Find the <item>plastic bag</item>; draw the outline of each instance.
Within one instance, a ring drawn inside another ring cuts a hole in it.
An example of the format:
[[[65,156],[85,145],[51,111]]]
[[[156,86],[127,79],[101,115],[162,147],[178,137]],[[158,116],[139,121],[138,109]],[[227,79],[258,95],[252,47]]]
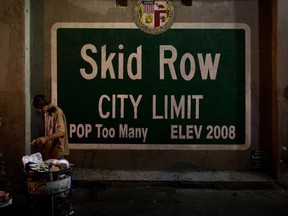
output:
[[[40,152],[38,152],[36,153],[29,155],[31,156],[27,155],[22,157],[22,161],[24,166],[25,168],[25,166],[28,162],[39,163],[43,163],[43,161],[42,156]]]

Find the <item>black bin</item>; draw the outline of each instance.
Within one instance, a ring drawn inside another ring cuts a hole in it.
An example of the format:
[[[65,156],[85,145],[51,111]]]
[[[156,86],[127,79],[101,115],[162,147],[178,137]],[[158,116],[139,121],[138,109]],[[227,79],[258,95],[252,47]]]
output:
[[[27,186],[27,190],[30,201],[30,208],[32,215],[51,216],[62,216],[71,215],[72,211],[72,198],[71,200],[72,192],[72,181],[73,167],[68,169],[54,172],[27,172],[24,170]]]

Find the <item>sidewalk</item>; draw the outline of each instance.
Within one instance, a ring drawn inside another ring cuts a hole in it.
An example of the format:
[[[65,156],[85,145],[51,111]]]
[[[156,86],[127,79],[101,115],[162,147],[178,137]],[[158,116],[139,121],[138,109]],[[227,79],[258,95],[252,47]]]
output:
[[[245,174],[241,175],[237,174],[229,177],[230,181],[222,178],[222,181],[210,181],[213,176],[207,177],[207,172],[200,175],[206,177],[193,182],[186,181],[174,182],[133,181],[135,182],[121,181],[116,182],[110,181],[85,181],[73,180],[72,189],[72,203],[75,216],[156,216],[244,216],[288,216],[288,190],[281,187],[274,181],[267,177],[263,176],[253,176]],[[29,199],[26,193],[24,185],[13,186],[6,188],[12,196],[13,200],[12,204],[4,208],[0,208],[0,215],[2,216],[21,213],[21,215],[34,216],[30,213]],[[48,212],[38,212],[41,216]]]
[[[75,203],[74,207],[75,215],[82,216],[133,216],[251,216],[288,216],[288,191],[281,189],[247,190],[204,189],[182,188],[163,186],[136,186],[134,187],[111,187],[100,190],[96,188],[92,189],[77,189],[73,190]]]

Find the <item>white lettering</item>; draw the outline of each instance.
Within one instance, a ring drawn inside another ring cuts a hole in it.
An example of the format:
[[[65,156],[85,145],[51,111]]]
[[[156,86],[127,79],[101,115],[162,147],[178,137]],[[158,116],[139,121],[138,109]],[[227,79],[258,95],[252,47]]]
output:
[[[148,132],[148,128],[139,128],[129,127],[128,124],[119,124],[119,138],[132,138],[137,139],[142,138],[142,142],[145,143],[146,141],[147,136]]]
[[[218,67],[220,59],[220,55],[218,52],[215,56],[215,59],[213,63],[212,59],[211,54],[208,53],[205,58],[205,62],[204,63],[203,54],[198,54],[198,59],[200,67],[202,79],[205,80],[208,78],[208,73],[209,73],[211,80],[215,80],[217,75]]]
[[[89,134],[92,130],[92,126],[89,124],[81,124],[75,125],[77,124],[70,124],[69,127],[69,137],[72,138],[74,133],[76,133],[77,137],[79,138],[83,138],[83,137],[87,138]]]
[[[123,44],[118,44],[119,53],[107,53],[107,48],[106,44],[101,47],[101,69],[100,78],[103,79],[120,79],[118,80],[124,79],[124,66],[125,68],[124,61],[125,54],[121,51],[125,48]],[[87,62],[91,67],[90,71],[86,68],[80,68],[80,73],[83,78],[87,80],[91,80],[97,77],[98,73],[98,66],[95,58],[92,57],[90,53],[97,53],[97,48],[92,44],[85,44],[81,49],[80,53],[83,60]],[[130,54],[127,59],[127,76],[132,80],[138,80],[142,79],[142,46],[138,46],[136,52]],[[117,66],[114,61],[117,57],[118,54],[118,71]],[[118,72],[118,74],[115,73]]]
[[[159,74],[160,80],[165,80],[166,76],[170,76],[172,80],[179,80],[177,75],[179,72],[175,70],[175,64],[177,59],[178,53],[177,55],[177,50],[174,46],[170,45],[159,45]],[[208,80],[208,74],[211,80],[215,80],[217,76],[218,68],[221,54],[216,52],[214,62],[212,59],[212,54],[210,53],[205,54],[199,53],[197,55],[197,59],[199,63],[200,71],[202,80]],[[195,75],[196,67],[195,59],[191,53],[184,53],[181,58],[179,67],[180,75],[185,81],[189,81],[193,79]],[[186,66],[188,63],[190,67],[187,67]],[[186,71],[186,67],[189,70]],[[205,57],[205,62],[204,60]]]
[[[202,131],[202,125],[171,125],[170,130],[170,135],[171,139],[200,139]]]
[[[158,100],[163,103],[163,106],[159,105],[158,104],[157,99],[157,95],[153,95],[152,98],[152,119],[192,119],[190,118],[199,119],[200,117],[200,102],[202,98],[203,100],[203,95],[182,95],[177,98],[177,96],[173,95],[167,96],[169,95],[163,95],[165,96],[161,99]]]
[[[133,109],[133,118],[136,119],[138,118],[138,107],[142,98],[142,95],[138,95],[136,99],[133,95],[123,94],[114,94],[110,97],[107,95],[101,95],[99,99],[98,108],[98,112],[100,117],[104,119],[111,117],[113,119],[118,118],[116,117],[124,118],[129,113],[125,113],[125,106],[129,106],[129,104],[132,105]],[[117,111],[118,109],[120,113],[115,112]],[[105,106],[105,111],[104,109]]]
[[[80,68],[80,73],[84,79],[89,80],[94,79],[97,75],[98,71],[98,67],[96,61],[91,57],[87,54],[87,50],[89,50],[93,53],[97,53],[97,50],[95,46],[91,44],[87,44],[83,46],[81,50],[81,56],[83,59],[84,60],[90,64],[92,68],[92,72],[89,74],[85,68]]]

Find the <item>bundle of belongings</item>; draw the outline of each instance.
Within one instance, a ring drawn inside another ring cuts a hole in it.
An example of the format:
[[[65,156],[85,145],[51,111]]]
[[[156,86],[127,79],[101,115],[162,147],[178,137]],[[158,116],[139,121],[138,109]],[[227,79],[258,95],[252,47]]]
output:
[[[65,159],[51,159],[44,161],[42,160],[42,156],[40,153],[36,153],[29,156],[23,156],[22,160],[24,167],[25,171],[28,173],[34,173],[56,172],[69,169],[70,167],[70,163]]]
[[[48,194],[54,194],[69,191],[71,187],[71,182],[72,168],[69,162],[65,159],[50,159],[43,162],[41,153],[36,153],[29,156],[24,156],[22,159],[24,167],[24,173],[25,171],[28,193],[31,194],[37,194],[41,195]]]
[[[0,208],[3,207],[4,207],[12,203],[12,198],[9,193],[4,191],[0,191]]]
[[[73,212],[71,200],[71,196],[72,176],[73,165],[69,163],[66,159],[49,159],[43,162],[41,153],[36,153],[29,156],[22,157],[22,161],[24,166],[24,172],[26,177],[27,187],[27,191],[31,199],[31,205],[33,205],[34,210],[39,208],[39,211],[46,208],[43,205],[37,206],[34,201],[38,199],[38,195],[46,195],[43,197],[49,197],[49,202],[52,206],[53,211],[57,212],[57,215],[71,215]],[[37,197],[35,200],[34,196],[35,194]]]

